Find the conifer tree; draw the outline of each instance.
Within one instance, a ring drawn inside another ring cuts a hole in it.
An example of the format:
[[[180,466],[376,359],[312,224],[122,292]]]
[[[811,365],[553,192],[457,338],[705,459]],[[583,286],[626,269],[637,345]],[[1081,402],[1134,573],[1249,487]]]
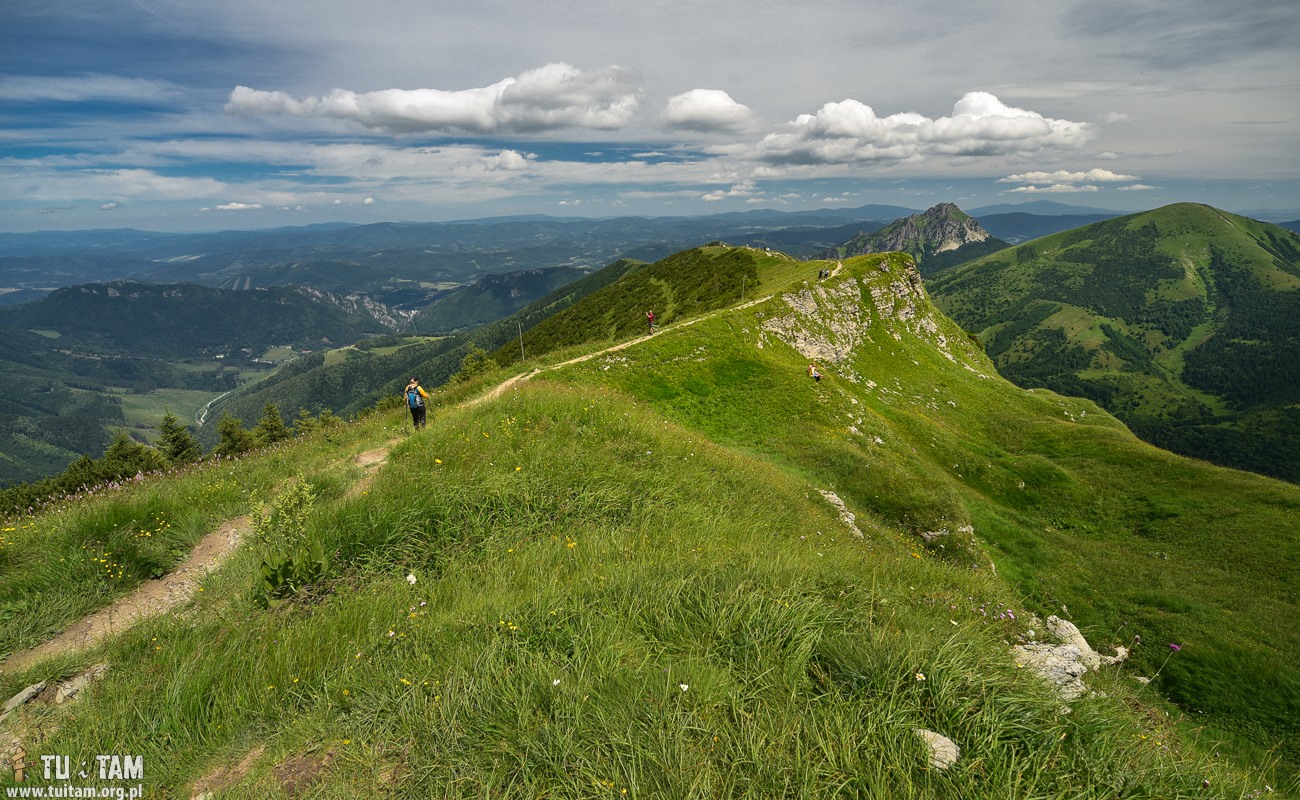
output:
[[[258,446],[266,446],[289,439],[291,435],[283,420],[282,416],[277,407],[272,402],[267,402],[264,407],[263,416],[252,432]]]
[[[312,432],[318,429],[318,424],[309,411],[305,408],[300,408],[299,414],[292,427],[294,436],[301,436]]]
[[[135,441],[124,432],[119,431],[115,440],[98,464],[101,479],[116,479],[134,476],[138,473],[160,471],[166,467],[167,459],[163,454],[153,448]]]
[[[252,433],[244,429],[240,420],[224,411],[218,424],[219,442],[212,451],[213,455],[228,457],[238,456],[256,447],[256,441]]]
[[[167,409],[159,427],[160,435],[160,450],[173,465],[183,465],[198,461],[202,456],[201,446],[191,434],[187,427],[181,424],[180,419]]]

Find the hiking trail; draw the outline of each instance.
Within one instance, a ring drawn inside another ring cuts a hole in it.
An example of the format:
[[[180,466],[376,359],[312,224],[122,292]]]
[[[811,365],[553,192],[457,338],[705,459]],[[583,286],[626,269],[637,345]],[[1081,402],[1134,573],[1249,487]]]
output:
[[[65,630],[29,649],[15,652],[0,660],[0,673],[21,671],[49,658],[92,648],[110,637],[126,631],[141,619],[165,613],[183,605],[194,596],[203,577],[220,566],[234,553],[251,524],[251,516],[243,515],[227,521],[201,539],[184,562],[174,570],[160,578],[147,581],[128,594],[82,618]],[[530,380],[543,372],[555,370],[636,345],[656,336],[712,318],[722,313],[747,308],[769,298],[765,296],[677,323],[656,333],[636,337],[562,362],[513,375],[482,394],[461,403],[459,407],[471,407],[499,397],[509,389]],[[378,447],[350,457],[366,473],[348,490],[347,497],[356,497],[368,489],[392,448],[403,439],[393,438]]]
[[[171,610],[186,602],[194,595],[206,573],[220,566],[237,548],[251,521],[246,514],[226,522],[200,540],[184,563],[163,577],[146,581],[130,593],[111,604],[82,618],[70,627],[41,644],[27,650],[13,653],[0,662],[0,671],[16,673],[45,659],[71,652],[92,648],[111,636],[124,632],[141,619]]]

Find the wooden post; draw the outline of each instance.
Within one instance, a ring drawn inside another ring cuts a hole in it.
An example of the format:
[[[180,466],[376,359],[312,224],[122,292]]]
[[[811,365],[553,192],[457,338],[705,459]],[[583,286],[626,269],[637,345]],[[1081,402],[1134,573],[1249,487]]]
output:
[[[25,762],[26,752],[24,748],[19,746],[12,759],[12,764],[15,782],[22,783],[25,781],[25,771],[27,766]]]

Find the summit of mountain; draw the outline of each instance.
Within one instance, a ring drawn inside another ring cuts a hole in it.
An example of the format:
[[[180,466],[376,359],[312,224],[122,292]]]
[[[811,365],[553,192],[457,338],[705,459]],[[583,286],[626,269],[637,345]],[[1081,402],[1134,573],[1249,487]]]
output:
[[[979,334],[1003,374],[1018,384],[1093,398],[1150,441],[1174,451],[1299,482],[1300,472],[1293,455],[1300,447],[1300,238],[1284,228],[1197,204],[1181,203],[1096,223],[1038,239],[935,275],[929,286],[936,303],[963,326]]]
[[[840,259],[866,254],[888,252],[906,252],[914,258],[924,273],[929,274],[958,263],[1005,248],[1007,244],[990,236],[977,220],[952,203],[940,203],[920,213],[897,219],[882,228],[871,232],[863,231],[842,244],[818,253],[817,259]]]

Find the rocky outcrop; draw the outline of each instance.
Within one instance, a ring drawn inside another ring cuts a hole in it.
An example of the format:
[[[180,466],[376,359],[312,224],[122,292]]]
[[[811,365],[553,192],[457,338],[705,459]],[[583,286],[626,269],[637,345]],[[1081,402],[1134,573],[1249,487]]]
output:
[[[872,335],[885,335],[899,342],[907,335],[929,342],[951,361],[968,365],[983,358],[969,342],[953,342],[945,334],[943,321],[930,303],[913,259],[901,254],[890,254],[869,265],[851,265],[835,270],[829,279],[806,283],[798,290],[778,295],[785,308],[763,318],[760,327],[765,334],[774,336],[793,348],[805,358],[820,365],[833,365],[839,375],[853,382],[863,382],[848,363],[855,350],[873,341]]]
[[[835,259],[881,252],[906,252],[919,262],[929,256],[958,249],[966,245],[986,241],[991,237],[975,219],[966,214],[953,203],[941,203],[919,214],[901,218],[873,233],[860,233],[845,243],[818,254],[816,259]]]
[[[1081,677],[1091,670],[1121,662],[1128,658],[1127,648],[1119,647],[1115,656],[1104,656],[1093,650],[1076,626],[1055,616],[1049,616],[1045,625],[1046,630],[1056,641],[1052,643],[1032,643],[1015,646],[1012,650],[1017,666],[1031,669],[1053,685],[1064,700],[1074,700],[1084,695],[1088,690]]]

